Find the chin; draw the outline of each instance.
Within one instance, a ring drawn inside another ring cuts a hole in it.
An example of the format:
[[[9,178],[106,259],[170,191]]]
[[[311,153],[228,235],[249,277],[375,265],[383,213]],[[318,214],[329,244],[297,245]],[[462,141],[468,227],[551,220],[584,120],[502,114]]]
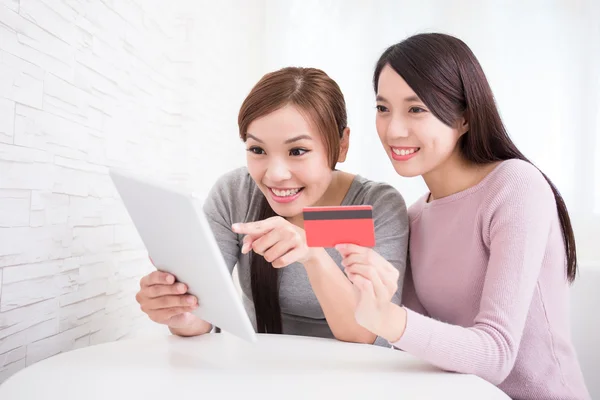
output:
[[[298,211],[297,212],[296,207],[283,207],[279,204],[274,206],[271,203],[271,207],[275,212],[278,216],[280,216],[284,218],[291,218],[297,215],[302,212],[302,210]]]
[[[269,198],[267,201],[272,209],[277,215],[285,218],[289,218],[294,217],[302,212],[304,206],[297,204],[284,204],[275,202]]]
[[[407,166],[402,166],[396,165],[398,164],[394,162],[394,168],[398,175],[407,178],[417,177],[422,175],[422,171],[420,169],[410,168],[405,167]]]

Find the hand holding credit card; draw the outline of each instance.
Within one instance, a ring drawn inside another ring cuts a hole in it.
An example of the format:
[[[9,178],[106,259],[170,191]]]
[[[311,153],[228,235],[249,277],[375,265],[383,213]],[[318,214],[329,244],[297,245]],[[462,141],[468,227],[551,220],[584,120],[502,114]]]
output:
[[[304,223],[307,245],[310,247],[319,247],[332,248],[339,244],[354,244],[366,247],[373,247],[375,244],[375,238],[372,206],[368,205],[362,205],[358,206],[308,207],[303,208]]]

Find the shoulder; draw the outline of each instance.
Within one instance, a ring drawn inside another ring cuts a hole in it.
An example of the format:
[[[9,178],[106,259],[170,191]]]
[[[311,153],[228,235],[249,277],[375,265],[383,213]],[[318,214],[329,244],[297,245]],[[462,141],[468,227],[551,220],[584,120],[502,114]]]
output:
[[[407,222],[408,218],[406,203],[402,195],[396,188],[389,184],[368,179],[361,176],[356,176],[352,189],[353,193],[349,203],[355,205],[369,205],[373,206],[373,212],[376,223],[379,221],[384,221],[390,218],[403,222]]]
[[[214,185],[212,190],[223,192],[235,193],[240,191],[244,191],[251,187],[256,186],[250,175],[246,167],[239,167],[225,173],[218,177]]]
[[[357,175],[353,183],[351,190],[354,190],[353,202],[360,204],[399,206],[406,207],[404,198],[398,190],[388,183],[371,180],[358,175]]]
[[[540,205],[545,203],[549,204],[554,202],[554,197],[551,186],[542,173],[538,168],[529,162],[517,159],[512,159],[501,162],[491,173],[487,185],[486,197],[492,206],[499,206],[506,204],[514,205],[517,204],[528,204],[535,203]]]
[[[538,168],[529,162],[518,159],[511,159],[499,163],[495,169],[491,172],[492,176],[491,181],[501,183],[507,186],[518,186],[522,187],[528,185],[533,184],[537,186],[541,186],[548,185],[543,175]]]
[[[556,202],[551,186],[539,169],[528,162],[514,159],[505,161],[496,167],[486,185],[482,215],[486,231],[490,238],[496,233],[507,227],[521,231],[538,229],[538,227],[546,227],[553,223],[558,223],[558,214]]]
[[[240,167],[225,173],[218,177],[209,192],[204,204],[204,211],[210,214],[216,214],[227,215],[237,221],[245,220],[251,208],[256,206],[260,197],[260,191],[250,175],[246,167]]]

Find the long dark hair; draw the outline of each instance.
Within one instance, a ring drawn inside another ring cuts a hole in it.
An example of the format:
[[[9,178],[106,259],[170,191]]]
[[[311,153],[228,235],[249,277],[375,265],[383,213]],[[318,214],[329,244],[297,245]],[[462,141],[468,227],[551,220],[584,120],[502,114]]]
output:
[[[452,127],[458,119],[464,116],[469,124],[469,131],[461,137],[458,144],[462,155],[469,161],[479,164],[483,164],[512,159],[519,159],[531,163],[518,149],[510,138],[501,119],[489,84],[481,66],[469,47],[459,39],[445,34],[433,33],[426,33],[413,36],[386,49],[376,64],[373,80],[374,89],[377,94],[379,77],[383,68],[388,65],[400,75],[439,120]],[[573,230],[565,203],[558,190],[546,175],[542,173],[554,194],[563,236],[567,259],[567,276],[569,283],[575,279],[577,271],[576,248]]]
[[[323,138],[328,155],[330,168],[334,169],[339,157],[341,136],[347,125],[347,117],[345,100],[337,83],[321,70],[313,68],[288,67],[265,75],[252,89],[242,104],[238,117],[239,134],[242,140],[246,141],[248,128],[252,121],[287,105],[294,105],[312,122]],[[279,297],[279,280],[278,269],[275,268],[261,256],[251,252],[251,288],[255,310],[257,329],[258,333],[282,333],[282,321]],[[263,220],[277,215],[263,195],[258,220]]]

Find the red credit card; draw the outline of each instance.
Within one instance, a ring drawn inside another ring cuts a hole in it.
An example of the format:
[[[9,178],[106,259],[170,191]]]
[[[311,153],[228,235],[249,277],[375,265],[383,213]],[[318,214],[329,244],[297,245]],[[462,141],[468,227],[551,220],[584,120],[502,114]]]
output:
[[[368,205],[362,205],[358,206],[318,207],[306,207],[303,209],[304,223],[304,228],[306,235],[307,245],[310,247],[320,247],[331,248],[338,244],[354,244],[366,247],[373,247],[375,243],[374,223],[373,221],[372,206]]]

